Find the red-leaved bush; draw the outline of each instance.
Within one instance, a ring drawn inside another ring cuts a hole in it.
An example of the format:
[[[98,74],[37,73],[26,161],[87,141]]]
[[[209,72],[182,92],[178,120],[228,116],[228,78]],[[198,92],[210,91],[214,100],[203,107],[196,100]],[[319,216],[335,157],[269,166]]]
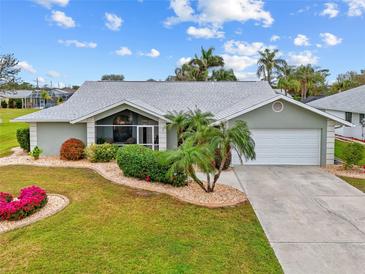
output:
[[[83,142],[81,140],[74,138],[73,138],[66,140],[62,145],[60,151],[60,158],[63,160],[79,160],[83,158],[84,156],[84,150],[85,146]]]
[[[46,191],[39,187],[35,186],[31,186],[22,189],[18,198],[14,200],[12,194],[0,192],[0,220],[10,220],[10,221],[22,219],[32,214],[41,208],[45,206],[48,201]]]

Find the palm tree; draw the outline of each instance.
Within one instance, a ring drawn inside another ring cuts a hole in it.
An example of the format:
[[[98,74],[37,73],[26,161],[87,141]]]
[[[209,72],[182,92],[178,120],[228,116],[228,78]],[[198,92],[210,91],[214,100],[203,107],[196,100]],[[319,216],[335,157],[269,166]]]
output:
[[[275,77],[276,74],[279,74],[283,67],[287,65],[286,61],[284,59],[276,58],[278,51],[277,49],[273,50],[267,48],[263,51],[258,52],[260,56],[259,60],[257,62],[258,67],[257,72],[257,76],[262,79],[269,82],[270,85],[273,85],[273,81]]]
[[[215,67],[224,66],[224,62],[222,57],[221,56],[213,55],[213,53],[215,49],[212,47],[207,50],[205,50],[202,46],[201,51],[201,55],[199,58],[196,54],[195,57],[188,63],[191,65],[199,67],[199,68],[202,73],[209,70],[211,68]]]
[[[223,124],[218,126],[206,125],[201,126],[196,132],[187,138],[184,142],[177,150],[168,152],[167,161],[172,163],[168,175],[172,177],[174,173],[180,170],[184,170],[205,192],[213,192],[216,184],[221,174],[228,156],[232,148],[238,152],[239,156],[248,159],[255,159],[255,153],[254,149],[255,145],[247,125],[244,121],[237,121],[232,128],[228,128]],[[206,174],[206,184],[197,177],[194,169],[195,165],[201,171]],[[221,163],[218,168],[215,167],[214,156],[217,150],[220,154],[221,158]]]
[[[329,71],[326,69],[320,69],[309,64],[305,66],[303,65],[297,68],[295,74],[295,78],[300,81],[301,89],[301,96],[302,100],[306,99],[309,90],[319,88],[325,84],[326,79],[329,75]]]
[[[165,116],[172,122],[167,125],[168,130],[169,129],[171,129],[175,128],[177,133],[177,142],[178,146],[182,144],[183,142],[183,134],[187,127],[188,123],[187,116],[185,112],[181,111],[177,112],[178,111],[172,111],[174,112],[170,112]]]
[[[42,90],[44,91],[41,91],[41,97],[45,102],[45,106],[47,102],[47,100],[51,100],[52,98],[46,90]]]
[[[206,126],[212,123],[214,115],[210,112],[204,112],[199,109],[195,109],[197,110],[188,110],[190,111],[186,113],[187,120],[188,130],[191,131],[195,132],[200,129],[204,126]]]
[[[208,79],[210,80],[217,81],[237,81],[237,79],[232,69],[226,70],[222,68],[223,69],[215,70],[212,72],[212,76]]]

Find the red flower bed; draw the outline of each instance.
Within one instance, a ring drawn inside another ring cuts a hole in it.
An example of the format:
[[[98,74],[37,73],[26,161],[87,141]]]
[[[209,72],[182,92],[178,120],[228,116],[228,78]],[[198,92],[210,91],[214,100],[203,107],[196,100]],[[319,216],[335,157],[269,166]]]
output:
[[[46,205],[47,201],[47,196],[46,191],[36,186],[31,186],[22,189],[18,198],[14,200],[12,195],[8,193],[0,192],[0,220],[19,220],[24,218],[32,214],[38,210]]]

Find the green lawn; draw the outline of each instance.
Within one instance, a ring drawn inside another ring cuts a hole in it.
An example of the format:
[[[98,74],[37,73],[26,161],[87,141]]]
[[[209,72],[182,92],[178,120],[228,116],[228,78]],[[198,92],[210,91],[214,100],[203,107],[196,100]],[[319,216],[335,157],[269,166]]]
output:
[[[345,177],[339,177],[344,180],[353,186],[364,192],[365,192],[365,179],[360,179]]]
[[[70,198],[71,203],[64,211],[30,226],[0,235],[0,273],[163,273],[282,273],[282,270],[249,203],[222,209],[210,209],[184,203],[165,195],[135,190],[111,183],[94,172],[87,169],[47,168],[22,166],[0,167],[0,190],[16,194],[22,187],[32,184],[37,184],[51,193],[60,193]]]
[[[19,128],[23,128],[29,126],[25,123],[14,123],[10,122],[10,120],[23,115],[36,111],[35,109],[4,109],[0,108],[0,146],[0,158],[11,154],[10,149],[14,147],[18,146],[16,138],[16,130]]]
[[[336,140],[335,143],[335,156],[340,159],[342,159],[342,157],[343,153],[346,148],[346,146],[348,143],[338,140]],[[363,158],[360,162],[359,164],[361,165],[365,165],[365,152],[364,150]]]

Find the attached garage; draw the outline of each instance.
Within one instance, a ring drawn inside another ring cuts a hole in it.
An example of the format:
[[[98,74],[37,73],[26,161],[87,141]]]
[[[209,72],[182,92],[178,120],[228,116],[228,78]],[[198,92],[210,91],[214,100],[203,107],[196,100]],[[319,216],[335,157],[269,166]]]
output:
[[[255,144],[256,160],[246,162],[245,164],[258,165],[320,165],[321,145],[321,129],[252,129],[251,131]],[[236,151],[232,150],[232,165],[238,165],[241,163]]]

